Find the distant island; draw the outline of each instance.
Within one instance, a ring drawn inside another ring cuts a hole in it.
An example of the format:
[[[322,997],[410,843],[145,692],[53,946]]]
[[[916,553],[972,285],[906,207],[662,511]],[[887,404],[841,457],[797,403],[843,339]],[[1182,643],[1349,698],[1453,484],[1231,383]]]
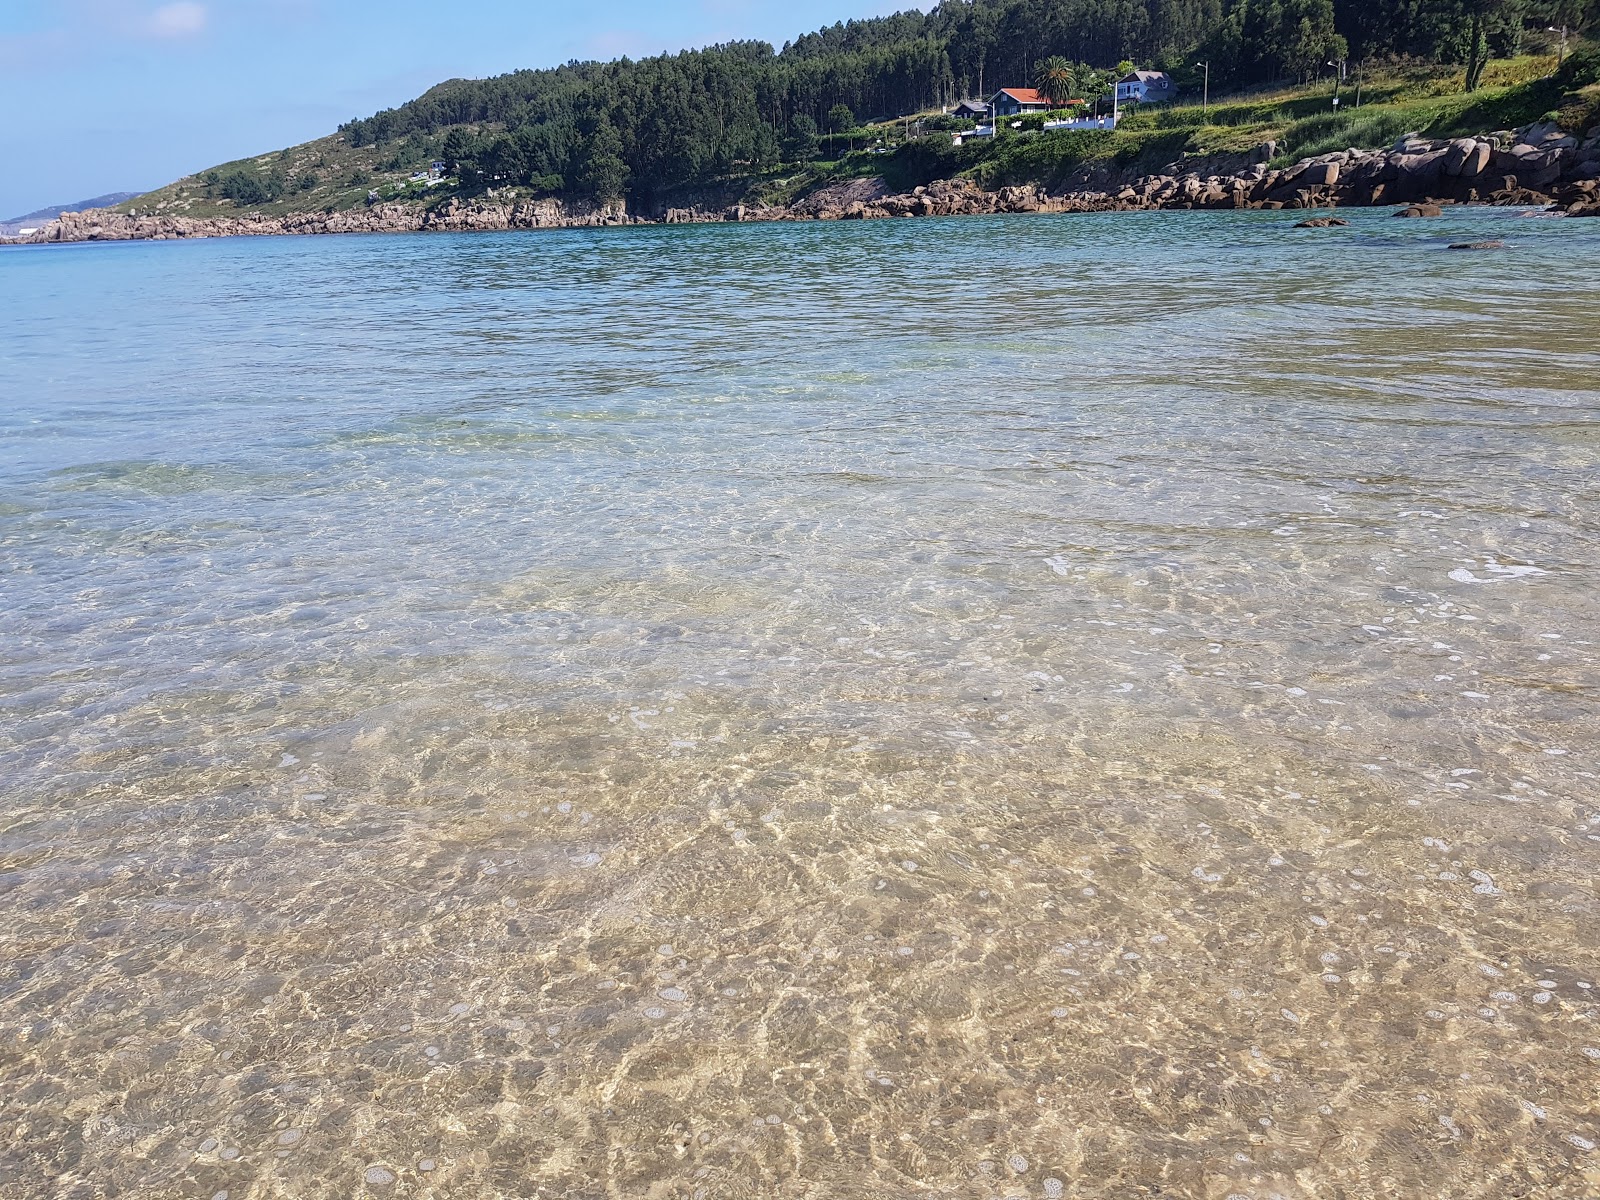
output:
[[[50,206],[16,217],[0,221],[0,236],[15,236],[24,230],[41,226],[64,213],[107,208],[123,204],[138,197],[142,193],[132,192],[113,192],[74,203]]]
[[[351,121],[323,139],[206,169],[88,219],[66,220],[41,235],[49,240],[562,225],[1124,207],[1298,207],[1426,201],[1558,202],[1570,211],[1588,213],[1600,172],[1600,49],[1549,28],[1543,6],[1503,0],[1441,0],[1423,12],[1377,0],[1183,5],[1137,0],[1110,10],[1077,1],[980,0],[835,25],[782,46],[747,41],[637,60],[578,62],[481,80],[451,80],[398,107]]]

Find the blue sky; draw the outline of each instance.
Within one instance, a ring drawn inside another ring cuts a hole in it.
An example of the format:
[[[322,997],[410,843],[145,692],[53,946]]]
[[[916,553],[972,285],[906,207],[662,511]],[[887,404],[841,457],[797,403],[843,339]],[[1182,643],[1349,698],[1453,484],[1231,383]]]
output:
[[[447,77],[478,77],[583,58],[636,56],[738,38],[783,41],[827,23],[918,6],[889,0],[615,0],[603,5],[512,0],[0,0],[0,219],[113,191],[150,189],[209,165],[298,143],[332,131],[341,121],[402,102]]]

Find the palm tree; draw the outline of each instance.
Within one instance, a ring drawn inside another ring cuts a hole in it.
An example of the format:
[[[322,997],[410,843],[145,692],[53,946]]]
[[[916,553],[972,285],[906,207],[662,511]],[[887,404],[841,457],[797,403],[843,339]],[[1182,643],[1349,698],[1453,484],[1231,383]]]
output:
[[[1036,62],[1034,73],[1035,89],[1055,106],[1059,107],[1071,96],[1076,80],[1075,66],[1063,56],[1053,56]]]

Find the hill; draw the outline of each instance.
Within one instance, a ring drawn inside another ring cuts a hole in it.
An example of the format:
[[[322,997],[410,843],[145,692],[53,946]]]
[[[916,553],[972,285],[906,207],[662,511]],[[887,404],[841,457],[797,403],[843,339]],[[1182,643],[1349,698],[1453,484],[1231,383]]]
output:
[[[136,198],[141,193],[131,192],[114,192],[71,204],[51,206],[0,222],[0,234],[12,235],[22,228],[41,225],[65,212],[76,212],[90,209],[107,208],[119,205]]]
[[[799,38],[776,51],[766,43],[734,43],[635,61],[580,62],[486,79],[446,81],[404,105],[349,122],[336,134],[289,149],[221,165],[121,206],[123,212],[194,217],[342,212],[379,202],[430,206],[455,198],[626,200],[632,212],[659,212],[703,192],[781,201],[841,175],[967,172],[984,183],[1048,182],[1089,153],[1133,157],[1205,153],[1276,139],[1284,153],[1326,139],[1392,139],[1396,131],[1506,128],[1573,102],[1561,86],[1540,84],[1555,56],[1518,52],[1554,50],[1546,22],[1594,19],[1599,0],[1436,0],[1421,6],[1372,0],[948,0],[932,10],[840,24]],[[952,125],[940,109],[966,96],[1045,80],[1061,101],[1103,94],[1110,72],[1133,62],[1169,71],[1188,103],[1157,113],[1138,113],[1109,139],[1026,138],[954,151],[947,139],[914,138]],[[1352,62],[1357,70],[1344,84],[1347,108],[1332,112],[1333,78]],[[1234,97],[1197,112],[1208,76],[1211,95]],[[1365,91],[1360,110],[1349,104],[1358,85]]]

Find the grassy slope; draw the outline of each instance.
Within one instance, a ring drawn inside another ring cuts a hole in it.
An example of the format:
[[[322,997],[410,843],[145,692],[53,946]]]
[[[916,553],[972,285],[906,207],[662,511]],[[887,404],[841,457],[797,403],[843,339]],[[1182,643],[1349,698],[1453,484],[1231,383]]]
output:
[[[1510,130],[1559,111],[1568,127],[1586,129],[1600,118],[1600,87],[1592,85],[1571,96],[1549,77],[1557,65],[1553,56],[1528,56],[1492,63],[1478,92],[1465,94],[1463,72],[1418,68],[1373,74],[1361,81],[1361,106],[1356,108],[1353,79],[1341,91],[1341,109],[1333,109],[1331,82],[1217,99],[1207,110],[1190,102],[1128,114],[1113,135],[1023,134],[1004,139],[999,147],[982,142],[961,166],[962,171],[989,185],[1034,181],[1050,183],[1085,163],[1110,160],[1154,172],[1182,158],[1248,151],[1269,140],[1277,142],[1279,164],[1335,150],[1385,148],[1408,131],[1443,137]]]
[[[1560,110],[1569,127],[1586,128],[1600,118],[1600,84],[1567,95],[1549,76],[1557,64],[1552,56],[1526,56],[1491,63],[1478,93],[1466,94],[1461,70],[1415,68],[1368,74],[1361,82],[1361,107],[1355,108],[1354,79],[1341,92],[1344,108],[1332,110],[1330,82],[1219,98],[1205,110],[1194,102],[1129,113],[1116,132],[1108,134],[1032,133],[943,151],[935,139],[900,154],[871,154],[872,144],[895,148],[905,141],[902,118],[867,127],[857,134],[859,149],[834,161],[780,169],[721,183],[746,188],[752,201],[786,204],[828,182],[880,174],[897,189],[962,173],[990,187],[1025,182],[1054,183],[1085,163],[1112,160],[1153,172],[1181,158],[1250,150],[1267,140],[1277,141],[1280,163],[1344,148],[1380,149],[1411,130],[1442,137],[1511,129]],[[339,210],[362,206],[373,188],[386,200],[432,203],[454,194],[452,186],[425,188],[408,180],[413,170],[438,155],[442,134],[374,147],[353,148],[337,135],[212,169],[222,174],[238,166],[283,180],[284,193],[272,203],[243,206],[219,197],[203,171],[118,207],[117,211],[201,217]]]
[[[447,187],[430,189],[409,182],[410,175],[436,155],[443,136],[383,146],[352,147],[337,134],[280,151],[219,165],[211,170],[223,175],[233,168],[243,168],[264,177],[276,175],[282,179],[285,191],[276,201],[255,205],[241,205],[217,195],[217,188],[204,182],[208,172],[199,172],[116,207],[116,212],[201,217],[230,216],[252,211],[273,215],[307,211],[337,211],[365,205],[369,190],[377,190],[384,199],[420,201],[451,190]]]
[[[1113,161],[1146,172],[1157,172],[1182,159],[1249,151],[1269,140],[1278,143],[1278,165],[1334,150],[1385,148],[1408,131],[1438,137],[1505,131],[1559,112],[1568,128],[1587,129],[1600,120],[1600,84],[1569,94],[1549,77],[1557,65],[1554,56],[1528,56],[1491,63],[1477,93],[1464,93],[1464,71],[1421,67],[1367,74],[1361,81],[1360,108],[1355,107],[1355,79],[1341,88],[1341,109],[1333,110],[1331,80],[1311,86],[1271,89],[1217,99],[1207,108],[1192,102],[1127,113],[1115,133],[1024,133],[946,151],[929,151],[912,162],[910,153],[882,157],[859,152],[832,163],[819,163],[767,191],[772,201],[783,202],[829,182],[861,175],[881,175],[895,188],[906,189],[935,178],[964,174],[989,187],[1033,182],[1053,185],[1086,164]],[[892,145],[902,136],[898,122],[887,122],[862,132]]]

